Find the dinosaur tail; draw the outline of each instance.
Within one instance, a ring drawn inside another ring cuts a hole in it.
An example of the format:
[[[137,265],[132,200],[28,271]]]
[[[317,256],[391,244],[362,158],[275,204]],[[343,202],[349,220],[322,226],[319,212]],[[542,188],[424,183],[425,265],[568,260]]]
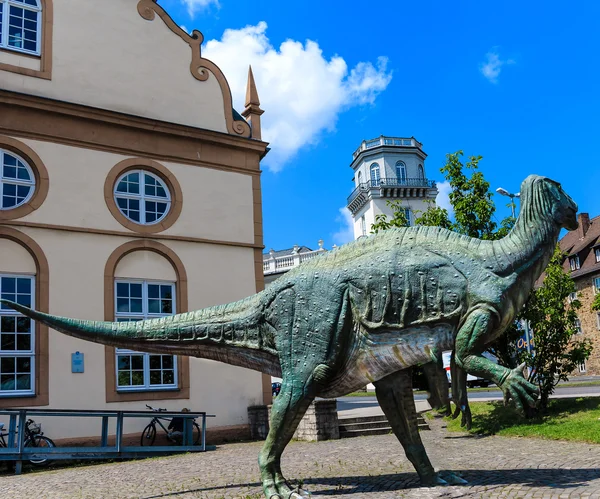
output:
[[[263,309],[257,295],[249,298],[225,305],[216,306],[192,312],[133,322],[109,322],[74,319],[52,315],[37,311],[11,301],[0,299],[0,303],[12,308],[26,316],[64,334],[85,340],[116,347],[155,353],[167,353],[211,359],[276,375],[281,372],[278,356],[273,343],[273,339],[265,327]]]

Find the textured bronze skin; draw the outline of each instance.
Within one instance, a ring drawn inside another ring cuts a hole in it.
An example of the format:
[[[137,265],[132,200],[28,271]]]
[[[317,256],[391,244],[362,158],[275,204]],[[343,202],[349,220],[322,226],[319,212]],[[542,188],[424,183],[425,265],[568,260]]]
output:
[[[379,402],[424,485],[463,482],[451,472],[441,477],[434,471],[419,437],[410,380],[410,367],[436,360],[442,350],[454,349],[453,376],[458,389],[455,399],[463,413],[463,421],[470,424],[466,390],[466,372],[492,380],[520,407],[536,403],[537,388],[525,380],[520,369],[509,370],[481,356],[487,345],[506,329],[526,300],[535,282],[549,262],[561,228],[576,229],[576,205],[557,183],[544,177],[529,176],[521,186],[521,213],[510,235],[498,241],[481,241],[435,227],[415,227],[389,230],[347,245],[298,266],[261,293],[235,303],[159,319],[130,323],[95,322],[63,318],[37,312],[7,301],[1,301],[32,318],[66,334],[96,342],[147,351],[203,357],[282,376],[282,389],[273,406],[270,431],[258,459],[266,498],[300,498],[307,492],[291,489],[280,469],[281,455],[310,403],[318,396],[340,396],[373,381]]]

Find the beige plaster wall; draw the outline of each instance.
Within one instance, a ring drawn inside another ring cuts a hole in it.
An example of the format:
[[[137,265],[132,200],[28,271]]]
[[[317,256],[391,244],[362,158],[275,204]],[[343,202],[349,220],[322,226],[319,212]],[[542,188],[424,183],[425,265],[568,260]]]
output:
[[[117,163],[131,157],[118,154],[86,149],[48,142],[19,138],[39,155],[48,170],[50,185],[47,197],[42,206],[21,220],[31,222],[109,230],[128,231],[113,216],[108,209],[104,197],[104,183],[109,172]],[[176,223],[161,234],[203,238],[224,241],[254,243],[252,176],[202,167],[166,162],[161,162],[179,181],[183,195],[183,209]]]
[[[22,228],[23,232],[30,236],[40,245],[47,257],[50,269],[50,313],[78,318],[99,320],[104,318],[104,299],[103,278],[106,261],[112,252],[129,240],[123,237],[89,234],[76,234],[44,229]],[[145,409],[145,402],[106,403],[105,388],[105,359],[104,346],[76,339],[51,330],[49,342],[49,380],[50,408],[102,409]],[[162,241],[178,255],[186,269],[188,280],[189,309],[193,310],[215,304],[236,300],[254,293],[253,250],[195,243]],[[208,412],[217,416],[208,420],[208,426],[226,426],[247,423],[246,411],[248,406],[261,403],[262,389],[260,373],[200,359],[190,359],[190,400],[154,401],[151,405],[177,410],[184,407]],[[100,422],[94,419],[68,420],[45,418],[44,430],[51,438],[81,437],[99,434]],[[143,250],[126,257],[119,269],[119,273],[141,276],[154,271],[158,277],[169,277],[163,262],[148,255]],[[85,373],[71,373],[71,352],[83,352],[85,356]],[[148,420],[130,422],[125,432],[141,431]],[[139,252],[140,261],[133,261]]]
[[[7,239],[0,238],[0,273],[17,273],[36,274],[36,266],[34,260],[26,249],[21,245]]]
[[[227,132],[222,91],[214,74],[210,73],[208,80],[203,82],[196,80],[190,72],[191,47],[179,36],[171,31],[158,15],[153,21],[144,20],[137,11],[138,0],[104,0],[100,1],[54,0],[52,81],[0,71],[0,88],[136,115],[223,132]],[[32,69],[40,63],[34,59],[1,53],[0,61]]]
[[[174,282],[177,280],[176,272],[168,260],[162,256],[152,251],[135,251],[124,256],[119,262],[115,270],[115,277],[126,278],[153,279]]]

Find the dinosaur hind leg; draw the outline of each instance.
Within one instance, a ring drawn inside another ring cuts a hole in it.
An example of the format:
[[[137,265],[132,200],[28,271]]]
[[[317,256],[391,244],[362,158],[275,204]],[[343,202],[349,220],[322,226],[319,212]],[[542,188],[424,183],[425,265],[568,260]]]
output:
[[[271,413],[270,428],[266,441],[259,454],[259,464],[264,493],[268,499],[291,499],[304,497],[309,495],[304,491],[294,492],[281,472],[281,456],[285,448],[291,439],[301,419],[314,399],[317,388],[321,383],[323,376],[323,372],[327,372],[328,368],[324,365],[317,365],[305,382],[296,378],[295,380],[283,379],[281,389],[273,404]]]
[[[428,486],[447,483],[438,477],[427,455],[418,431],[417,417],[412,390],[412,377],[411,369],[406,369],[394,373],[374,383],[378,401],[390,424],[394,433],[404,448],[407,458],[411,461],[419,475],[422,484]]]

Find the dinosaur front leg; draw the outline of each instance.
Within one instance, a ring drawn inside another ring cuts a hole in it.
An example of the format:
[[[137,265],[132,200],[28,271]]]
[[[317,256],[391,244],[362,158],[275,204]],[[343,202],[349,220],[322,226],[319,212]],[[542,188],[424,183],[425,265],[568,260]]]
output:
[[[539,393],[538,387],[527,381],[522,374],[523,366],[512,370],[491,361],[482,355],[486,345],[493,339],[495,330],[494,317],[491,312],[485,309],[477,309],[470,314],[459,331],[455,343],[456,365],[470,374],[493,380],[502,390],[506,400],[511,397],[519,410],[524,411],[524,405],[534,407]]]
[[[456,364],[456,359],[455,352],[452,352],[451,361],[452,396],[452,398],[455,405],[455,410],[451,417],[455,419],[462,413],[461,423],[461,427],[465,427],[469,431],[472,425],[472,420],[470,408],[468,400],[467,383],[467,372],[465,371]]]

